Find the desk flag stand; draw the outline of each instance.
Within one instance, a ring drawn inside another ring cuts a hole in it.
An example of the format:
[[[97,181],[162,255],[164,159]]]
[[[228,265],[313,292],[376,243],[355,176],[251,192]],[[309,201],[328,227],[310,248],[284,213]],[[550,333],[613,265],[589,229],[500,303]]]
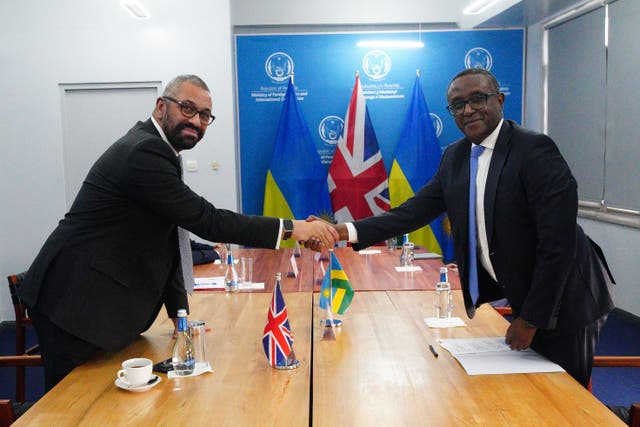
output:
[[[267,321],[263,331],[263,345],[264,351],[269,362],[273,368],[281,370],[289,370],[298,368],[300,363],[296,358],[293,348],[294,337],[289,324],[287,309],[281,289],[281,272],[276,272],[276,282],[268,312]]]
[[[301,248],[298,242],[296,240],[292,256],[290,257],[289,264],[286,276],[289,278],[297,278],[299,273],[298,261],[296,260],[301,257]]]
[[[336,327],[340,327],[344,321],[333,318],[333,313],[339,314],[343,314],[349,306],[354,295],[354,291],[335,254],[332,248],[330,249],[329,264],[324,276],[320,292],[319,304],[320,308],[326,309],[327,315],[326,321],[324,322],[325,330],[324,339],[330,333],[335,340],[336,332]]]

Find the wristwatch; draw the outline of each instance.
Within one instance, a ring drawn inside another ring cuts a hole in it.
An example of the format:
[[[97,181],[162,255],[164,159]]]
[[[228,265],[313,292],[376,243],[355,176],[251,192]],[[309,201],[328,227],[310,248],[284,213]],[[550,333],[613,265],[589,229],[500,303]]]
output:
[[[283,224],[284,234],[282,238],[284,240],[291,238],[293,231],[294,228],[293,221],[289,219],[283,219]]]

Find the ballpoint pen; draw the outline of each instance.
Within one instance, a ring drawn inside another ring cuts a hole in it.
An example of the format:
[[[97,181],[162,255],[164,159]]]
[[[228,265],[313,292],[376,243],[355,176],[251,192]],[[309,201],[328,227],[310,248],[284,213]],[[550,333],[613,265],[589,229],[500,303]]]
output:
[[[437,351],[435,349],[430,343],[429,345],[429,349],[435,358],[437,358],[439,355]]]

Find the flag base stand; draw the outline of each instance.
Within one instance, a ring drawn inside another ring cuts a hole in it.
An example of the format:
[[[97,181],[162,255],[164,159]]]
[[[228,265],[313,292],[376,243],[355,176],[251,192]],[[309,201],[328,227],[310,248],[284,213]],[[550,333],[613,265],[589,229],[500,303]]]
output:
[[[340,327],[342,324],[342,320],[336,319],[326,319],[325,323],[325,327],[330,327],[332,326],[331,324],[333,321],[333,325],[335,327]]]
[[[296,242],[295,247],[293,251],[293,256],[296,258],[300,258],[301,256],[301,248],[298,242]]]
[[[279,370],[292,370],[297,368],[301,365],[300,364],[299,360],[295,359],[296,360],[288,361],[287,360],[288,365],[284,366],[278,365],[273,367],[276,369]]]

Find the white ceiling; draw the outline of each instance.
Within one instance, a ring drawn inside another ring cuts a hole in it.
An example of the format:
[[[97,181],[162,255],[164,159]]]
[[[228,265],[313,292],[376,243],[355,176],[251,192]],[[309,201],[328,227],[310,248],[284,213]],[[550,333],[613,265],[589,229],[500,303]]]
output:
[[[462,10],[473,0],[366,0],[327,0],[308,2],[296,0],[232,0],[230,4],[231,8],[231,23],[235,26],[327,26],[394,24],[424,24],[431,27],[449,27],[460,28],[522,26],[530,25],[557,14],[569,8],[587,2],[584,0],[501,0],[481,14],[475,15],[463,15]]]

